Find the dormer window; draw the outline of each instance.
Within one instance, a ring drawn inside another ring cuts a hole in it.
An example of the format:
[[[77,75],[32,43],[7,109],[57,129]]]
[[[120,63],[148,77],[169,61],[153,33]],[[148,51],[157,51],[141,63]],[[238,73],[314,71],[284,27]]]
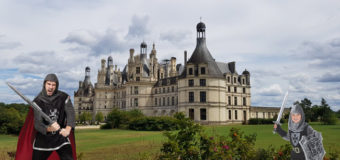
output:
[[[189,75],[193,75],[193,68],[189,68]]]
[[[205,68],[206,67],[201,67],[201,74],[205,74],[205,70],[206,72]]]
[[[136,74],[140,74],[140,67],[136,67]]]

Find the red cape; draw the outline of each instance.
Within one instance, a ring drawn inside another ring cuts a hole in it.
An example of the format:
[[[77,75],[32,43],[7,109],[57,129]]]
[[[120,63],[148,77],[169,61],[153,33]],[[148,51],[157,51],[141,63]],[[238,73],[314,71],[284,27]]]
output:
[[[18,160],[30,160],[32,159],[33,147],[33,142],[35,138],[35,134],[36,132],[34,128],[34,113],[31,107],[27,115],[24,125],[21,130],[18,139],[16,155],[15,159]],[[73,152],[73,159],[75,160],[77,159],[76,154],[76,149],[74,133],[72,130],[68,138],[70,139]],[[55,150],[48,159],[49,160],[58,160],[60,159]]]

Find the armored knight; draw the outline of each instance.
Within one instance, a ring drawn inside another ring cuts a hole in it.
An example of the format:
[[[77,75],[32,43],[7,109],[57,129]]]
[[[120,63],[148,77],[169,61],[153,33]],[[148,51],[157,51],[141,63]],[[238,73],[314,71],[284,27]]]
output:
[[[288,132],[283,130],[280,125],[274,124],[274,128],[276,128],[276,132],[285,140],[290,141],[293,148],[291,152],[291,159],[294,160],[322,160],[325,154],[325,151],[322,144],[322,138],[321,134],[313,129],[309,124],[305,122],[305,116],[303,110],[300,105],[297,104],[292,107],[289,118],[288,125]]]

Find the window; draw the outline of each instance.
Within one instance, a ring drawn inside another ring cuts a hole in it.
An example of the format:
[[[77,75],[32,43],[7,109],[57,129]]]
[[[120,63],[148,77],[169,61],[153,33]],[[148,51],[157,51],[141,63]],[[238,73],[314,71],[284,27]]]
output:
[[[159,88],[159,93],[161,93],[161,88]]]
[[[155,89],[155,94],[157,94],[157,89]]]
[[[229,85],[228,88],[228,92],[232,91],[231,90]]]
[[[168,94],[170,91],[170,87],[168,87],[167,90]]]
[[[265,118],[265,112],[263,112],[263,118]]]
[[[174,86],[172,86],[172,92],[174,92]]]
[[[165,106],[165,97],[163,97],[163,106]]]
[[[140,74],[140,67],[136,67],[136,74]]]
[[[132,94],[132,91],[133,89],[131,85],[130,90],[130,94]]]
[[[246,88],[243,88],[243,93],[246,93]]]
[[[236,77],[234,77],[234,83],[236,83]]]
[[[234,97],[234,105],[237,106],[237,97]]]
[[[237,87],[234,87],[234,93],[237,93]]]
[[[189,75],[193,75],[193,68],[189,68]]]
[[[167,105],[170,106],[170,97],[168,97],[167,100]]]
[[[134,101],[135,106],[138,107],[138,98],[135,98]]]
[[[242,79],[242,84],[245,84],[245,79]]]
[[[256,112],[256,118],[258,118],[258,112]]]
[[[140,81],[140,77],[136,77],[136,81]]]
[[[231,110],[229,110],[229,119],[230,121],[232,116],[231,115]]]
[[[194,86],[194,80],[193,79],[189,79],[188,81],[188,85],[191,87]]]
[[[243,106],[246,106],[246,97],[243,97]]]
[[[200,102],[206,102],[206,92],[205,91],[201,91],[200,94]]]
[[[163,79],[163,73],[161,73],[161,79]]]
[[[137,94],[138,94],[138,86],[135,86],[134,89],[134,93]]]
[[[227,82],[230,83],[230,76],[227,77]]]
[[[161,98],[159,98],[159,105],[160,107],[162,103],[161,102]]]
[[[237,120],[238,119],[237,110],[235,110],[235,120]]]
[[[205,74],[205,67],[201,67],[201,74]]]
[[[202,120],[206,120],[206,109],[205,108],[201,108],[200,111],[200,119]]]
[[[231,105],[231,98],[232,97],[228,96],[228,104]]]
[[[165,88],[163,88],[163,93],[165,93]]]
[[[155,98],[155,106],[157,106],[157,98]]]
[[[189,109],[189,118],[192,120],[194,120],[194,109]]]
[[[206,86],[206,79],[200,79],[200,86]]]
[[[194,92],[189,92],[189,101],[190,103],[194,102]]]
[[[175,97],[172,97],[172,105],[175,105]]]

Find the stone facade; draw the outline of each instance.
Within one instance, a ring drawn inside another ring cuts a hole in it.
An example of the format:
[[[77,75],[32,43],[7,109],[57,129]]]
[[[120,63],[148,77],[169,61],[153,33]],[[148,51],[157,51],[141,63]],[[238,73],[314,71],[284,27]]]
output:
[[[187,58],[187,52],[184,50],[184,64],[176,64],[176,58],[172,57],[168,60],[158,61],[157,54],[154,43],[148,58],[147,53],[147,45],[144,41],[140,46],[140,53],[135,55],[135,49],[130,49],[128,62],[122,71],[113,65],[111,56],[106,60],[102,58],[100,68],[97,75],[97,82],[93,88],[92,84],[85,78],[85,82],[80,82],[79,88],[74,97],[76,113],[80,114],[85,111],[90,112],[95,116],[96,113],[101,112],[106,116],[114,107],[123,110],[140,109],[146,116],[170,116],[177,112],[184,112],[187,116],[196,121],[205,124],[216,124],[239,123],[245,122],[252,116],[251,111],[251,95],[250,74],[246,69],[239,75],[236,70],[235,62],[217,62],[210,53],[206,45],[205,28],[205,24],[201,22],[196,25],[197,33],[197,46],[188,61]],[[83,94],[83,90],[91,90],[91,93]]]
[[[280,107],[266,107],[252,106],[251,109],[251,113],[250,118],[266,118],[264,119],[273,118],[276,114],[277,116],[280,110]],[[283,115],[291,113],[290,112],[290,108],[285,108],[283,112]]]

